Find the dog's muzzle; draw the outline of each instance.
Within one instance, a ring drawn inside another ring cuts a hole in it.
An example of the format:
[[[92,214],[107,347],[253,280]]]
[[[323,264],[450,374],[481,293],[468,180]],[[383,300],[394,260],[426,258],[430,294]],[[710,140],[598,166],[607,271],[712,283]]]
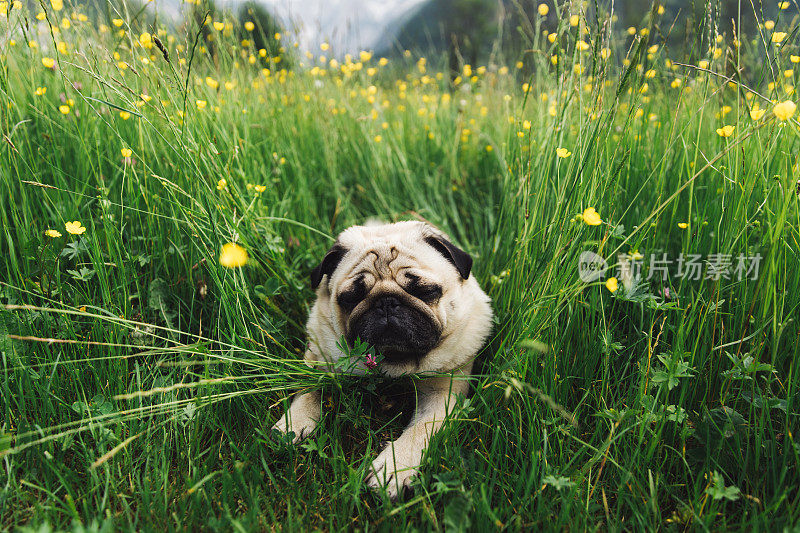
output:
[[[351,340],[357,337],[376,348],[384,357],[387,362],[403,362],[412,359],[420,359],[437,345],[440,333],[434,322],[422,312],[404,303],[400,298],[393,296],[384,296],[375,300],[369,309],[356,319],[350,331]]]

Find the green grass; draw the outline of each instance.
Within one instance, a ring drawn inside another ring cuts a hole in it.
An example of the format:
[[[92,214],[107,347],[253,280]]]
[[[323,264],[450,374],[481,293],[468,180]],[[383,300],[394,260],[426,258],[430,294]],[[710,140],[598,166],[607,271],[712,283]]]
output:
[[[0,528],[139,530],[478,529],[783,529],[798,521],[798,307],[800,303],[797,124],[774,117],[772,101],[784,101],[796,75],[784,76],[798,47],[785,21],[775,27],[790,34],[779,47],[769,42],[771,32],[717,42],[709,31],[687,57],[655,45],[671,23],[651,14],[635,39],[614,24],[589,27],[590,51],[576,51],[577,32],[561,9],[549,17],[562,20],[555,44],[545,39],[535,18],[529,52],[489,64],[451,89],[442,58],[400,58],[322,74],[306,65],[287,72],[215,30],[213,48],[197,44],[191,27],[160,34],[170,58],[140,45],[133,12],[119,14],[126,24],[103,34],[89,21],[36,34],[34,13],[12,9],[0,22],[14,43],[0,41],[0,304]],[[401,430],[410,410],[402,385],[319,374],[301,364],[306,314],[313,296],[307,277],[338,231],[375,216],[388,220],[424,218],[441,227],[475,257],[475,274],[493,301],[497,325],[479,360],[470,398],[431,444],[414,495],[396,504],[366,490],[361,480],[380,443]],[[615,268],[617,253],[729,255],[762,256],[757,279],[688,279],[670,275],[609,291],[601,280],[587,285],[578,279],[578,256],[587,249],[599,253]],[[296,448],[270,432],[292,391],[322,386],[328,408],[315,437]],[[239,270],[219,266],[219,249],[234,241],[248,249],[250,262]],[[604,222],[593,227],[575,216],[593,206]],[[78,219],[87,229],[81,236],[66,233],[65,223]],[[56,13],[47,5],[48,20],[56,24],[72,7]],[[708,71],[676,65],[708,59]],[[757,121],[748,114],[755,101],[767,112]],[[726,123],[737,127],[729,138],[714,133]],[[55,68],[44,68],[42,57],[55,58]],[[557,158],[558,146],[573,154]]]

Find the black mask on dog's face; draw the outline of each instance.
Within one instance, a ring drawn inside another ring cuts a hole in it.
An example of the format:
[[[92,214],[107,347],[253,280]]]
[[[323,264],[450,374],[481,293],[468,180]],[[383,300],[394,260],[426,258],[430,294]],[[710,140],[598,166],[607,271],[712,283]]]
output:
[[[428,235],[417,247],[407,250],[405,245],[382,242],[377,246],[360,250],[359,257],[346,257],[350,250],[337,242],[326,255],[322,262],[312,273],[312,287],[317,288],[326,276],[328,284],[341,264],[347,263],[348,274],[337,285],[331,296],[331,305],[337,306],[346,338],[351,347],[357,338],[376,348],[388,363],[404,363],[420,359],[438,345],[442,332],[442,320],[439,306],[447,288],[469,278],[473,258],[443,238]]]
[[[387,362],[403,362],[420,359],[438,344],[440,333],[438,326],[430,317],[404,298],[393,294],[376,296],[367,308],[356,320],[352,321],[348,340],[351,344],[358,338],[376,348],[384,357]]]

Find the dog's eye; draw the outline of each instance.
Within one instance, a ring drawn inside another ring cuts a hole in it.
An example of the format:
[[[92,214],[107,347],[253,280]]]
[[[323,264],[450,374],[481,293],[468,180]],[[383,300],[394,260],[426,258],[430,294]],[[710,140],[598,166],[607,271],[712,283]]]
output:
[[[413,296],[425,302],[431,302],[441,297],[442,293],[442,288],[438,285],[424,285],[416,283],[413,283],[406,288],[406,291]]]
[[[350,311],[355,308],[357,304],[365,298],[367,292],[365,282],[364,284],[363,279],[358,278],[349,289],[341,293],[337,298],[337,302],[341,307],[347,311]]]

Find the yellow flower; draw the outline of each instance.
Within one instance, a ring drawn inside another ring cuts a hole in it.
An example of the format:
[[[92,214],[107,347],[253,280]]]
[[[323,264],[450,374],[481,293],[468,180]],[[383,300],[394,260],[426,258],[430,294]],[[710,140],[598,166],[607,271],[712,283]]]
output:
[[[675,78],[670,84],[672,88],[678,88],[681,86],[682,82],[683,81],[679,78]]]
[[[47,89],[46,87],[37,87],[35,91],[36,96],[42,96],[46,93]]]
[[[382,137],[381,135],[377,135],[374,137],[374,141],[377,143],[380,143],[382,141]]]
[[[781,10],[785,10],[786,9],[790,6],[790,2],[788,1],[783,1],[778,3],[778,5]]]
[[[549,6],[543,3],[538,6],[538,11],[539,15],[543,17],[546,16],[549,12]]]
[[[70,113],[70,107],[67,105],[60,105],[58,109],[62,114],[66,115]]]
[[[731,125],[726,125],[721,128],[717,128],[716,133],[720,136],[726,138],[731,136],[734,132],[735,126]]]
[[[776,32],[772,34],[771,41],[774,43],[779,43],[783,41],[786,37],[788,33],[782,32]]]
[[[71,222],[65,222],[65,228],[68,233],[75,235],[83,235],[86,231],[86,227],[84,227],[80,221],[75,221]]]
[[[616,277],[610,277],[605,283],[605,287],[612,293],[618,290],[618,281]]]
[[[63,1],[61,0],[51,0],[51,7],[52,7],[54,11],[59,11],[63,9]]]
[[[588,225],[593,226],[600,225],[602,222],[600,215],[597,212],[594,207],[588,207],[583,211],[582,216],[584,222]]]
[[[327,51],[330,47],[330,46],[327,42],[323,42],[320,46],[320,49],[323,51]]]
[[[253,31],[255,27],[254,23],[252,21],[249,21],[245,22],[244,26],[247,31]]]
[[[206,84],[212,89],[217,89],[219,86],[219,82],[213,78],[211,77],[206,77],[205,80]]]
[[[229,268],[234,268],[243,266],[247,263],[248,257],[246,250],[240,246],[234,243],[229,243],[222,246],[222,250],[219,259],[220,264],[224,267]]]
[[[129,119],[131,115],[129,112],[125,111],[120,111],[119,115],[123,120],[127,120]]]
[[[773,111],[775,115],[779,120],[784,121],[789,120],[794,114],[796,110],[796,104],[789,100],[779,103],[774,106]]]
[[[139,42],[142,47],[148,48],[152,48],[153,44],[153,42],[151,34],[147,32],[140,34],[139,38]]]
[[[790,55],[790,61],[793,63],[800,63],[800,56],[794,55]]]
[[[50,69],[54,68],[55,64],[55,59],[50,57],[43,57],[42,56],[41,61],[44,67]]]
[[[560,147],[556,149],[557,156],[560,158],[568,158],[573,153],[568,150],[568,149],[561,147]]]
[[[266,186],[262,185],[256,185],[254,188],[255,191],[260,194],[261,193],[262,193],[266,190]]]
[[[128,148],[122,148],[121,151],[121,155],[126,158],[130,158],[132,155],[132,149]]]
[[[227,188],[227,182],[224,178],[219,180],[217,186],[217,190],[223,190]]]
[[[680,229],[687,229],[689,226],[689,224],[685,222],[682,222],[677,224]]]
[[[112,24],[116,27],[120,27],[124,24],[124,20],[122,19],[114,18],[116,19],[112,19]]]
[[[58,238],[62,236],[62,234],[58,231],[54,229],[49,229],[44,233],[48,236],[52,238]]]
[[[757,105],[751,109],[749,113],[752,120],[756,121],[762,118],[762,116],[765,114],[765,110],[760,109]]]
[[[770,30],[771,30],[774,28],[775,24],[775,22],[771,20],[767,20],[764,24],[765,29]]]
[[[206,108],[207,105],[207,101],[203,100],[196,100],[196,104],[197,108],[201,110]]]
[[[578,25],[580,21],[580,17],[577,15],[572,15],[569,19],[569,25],[573,27],[578,26]]]

